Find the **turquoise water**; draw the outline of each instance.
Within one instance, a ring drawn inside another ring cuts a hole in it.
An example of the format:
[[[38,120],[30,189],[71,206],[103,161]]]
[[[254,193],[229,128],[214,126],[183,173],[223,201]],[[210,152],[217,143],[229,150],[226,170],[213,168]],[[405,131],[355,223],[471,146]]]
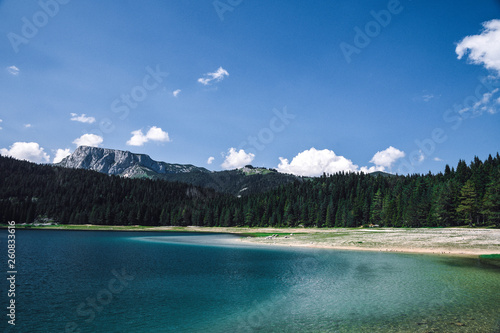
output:
[[[474,259],[389,253],[258,247],[232,244],[233,235],[129,232],[32,230],[17,230],[16,328],[9,328],[4,313],[0,328],[10,332],[297,332],[500,332],[500,269],[482,264]],[[2,308],[7,307],[6,284],[2,281]],[[6,230],[1,230],[1,244],[6,259]]]

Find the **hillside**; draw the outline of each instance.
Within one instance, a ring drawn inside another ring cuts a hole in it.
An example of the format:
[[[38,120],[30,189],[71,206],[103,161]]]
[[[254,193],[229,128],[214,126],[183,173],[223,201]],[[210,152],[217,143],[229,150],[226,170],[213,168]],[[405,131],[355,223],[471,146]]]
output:
[[[125,151],[94,147],[79,146],[72,154],[55,165],[68,168],[91,170],[110,175],[116,175],[128,178],[139,178],[158,179],[181,182],[201,187],[211,188],[219,192],[227,193],[237,196],[241,196],[268,191],[284,184],[290,183],[301,178],[291,175],[278,173],[274,170],[249,166],[239,169],[227,171],[212,172],[204,168],[191,165],[175,164],[156,161],[144,154],[137,154]]]
[[[353,173],[344,173],[285,184],[268,191],[239,197],[218,193],[213,190],[182,183],[151,179],[133,179],[102,174],[94,171],[36,164],[0,156],[0,224],[12,220],[21,223],[44,219],[51,219],[65,224],[134,225],[168,225],[278,227],[357,227],[370,224],[391,227],[423,227],[500,225],[500,157],[497,153],[496,158],[490,157],[483,162],[477,158],[469,165],[460,160],[455,170],[447,166],[444,173],[406,176],[382,177]],[[229,183],[233,172],[236,178],[262,176],[265,171],[252,171],[248,168],[229,172]],[[245,172],[252,172],[257,174],[245,176]]]

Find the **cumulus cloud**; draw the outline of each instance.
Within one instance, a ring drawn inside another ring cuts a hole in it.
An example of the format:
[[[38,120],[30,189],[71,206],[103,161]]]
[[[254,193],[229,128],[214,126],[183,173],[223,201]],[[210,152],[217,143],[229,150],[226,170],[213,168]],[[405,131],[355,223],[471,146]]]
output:
[[[468,56],[468,60],[473,64],[484,65],[485,68],[495,71],[500,74],[500,19],[495,19],[483,23],[484,28],[480,34],[476,35],[468,36],[458,43],[455,50],[459,60],[465,55]]]
[[[212,164],[215,159],[212,155],[211,157],[208,158],[207,163],[207,164],[211,165],[209,164]]]
[[[95,122],[97,120],[93,117],[87,117],[86,114],[77,115],[76,113],[72,113],[69,115],[73,116],[69,119],[72,121],[75,121],[84,123],[88,123],[90,124]]]
[[[182,89],[178,89],[172,92],[172,93],[174,97],[176,97],[180,94],[181,90]]]
[[[103,138],[102,137],[95,134],[85,134],[80,137],[74,140],[73,143],[78,146],[86,146],[97,147],[102,144],[103,140]]]
[[[127,145],[136,146],[141,146],[150,141],[165,142],[169,142],[171,141],[167,132],[163,131],[160,127],[152,126],[145,135],[141,129],[137,130],[131,132],[132,136],[131,139],[126,142]]]
[[[444,161],[442,159],[438,157],[434,157],[433,160],[437,162],[439,162]]]
[[[390,147],[382,151],[378,151],[373,157],[370,161],[372,163],[379,167],[383,167],[384,169],[380,170],[381,171],[385,170],[385,168],[386,168],[390,169],[395,162],[399,159],[405,157],[405,153],[402,151],[392,146],[390,146]]]
[[[220,67],[214,72],[205,74],[203,78],[198,78],[198,82],[204,85],[210,85],[213,81],[218,82],[222,80],[227,76],[229,76],[229,74],[226,70],[221,67]]]
[[[7,70],[9,74],[16,76],[19,75],[20,71],[19,68],[13,65],[14,66],[7,67],[6,70]]]
[[[230,148],[225,156],[225,159],[221,166],[223,168],[227,170],[241,168],[251,163],[255,157],[255,154],[251,153],[246,153],[242,148],[238,151],[234,148]]]
[[[64,158],[70,155],[71,155],[70,149],[57,149],[56,154],[53,160],[53,163],[57,163],[61,162]]]
[[[4,120],[0,119],[0,123],[4,122],[2,121]],[[0,130],[2,130],[2,127],[0,127]]]
[[[370,167],[364,166],[360,168],[360,171],[364,173],[370,173],[378,171],[386,171],[385,167],[381,166],[372,166]]]
[[[279,172],[293,174],[303,176],[321,176],[323,173],[332,174],[343,171],[357,171],[359,167],[350,160],[342,156],[338,156],[332,151],[327,149],[321,150],[317,150],[314,148],[303,151],[293,158],[291,162],[287,159],[280,157],[280,163],[277,168]]]
[[[364,166],[360,167],[347,158],[343,156],[336,155],[334,151],[326,149],[320,150],[313,148],[303,151],[293,158],[291,162],[287,158],[280,157],[280,163],[277,168],[279,172],[292,174],[302,176],[315,177],[320,176],[324,173],[329,174],[334,174],[340,172],[358,172],[371,173],[377,171],[383,171],[390,170],[394,163],[399,159],[405,156],[404,152],[391,146],[385,150],[377,152],[369,162],[376,164],[370,167]],[[420,154],[418,158],[421,159],[424,154]]]
[[[30,128],[33,126],[30,124],[24,124],[24,127],[26,128]]]
[[[25,160],[37,163],[41,163],[48,162],[50,158],[48,154],[44,152],[44,148],[40,147],[38,143],[32,142],[16,142],[8,149],[4,148],[0,149],[0,153],[1,155],[13,157],[17,159]]]

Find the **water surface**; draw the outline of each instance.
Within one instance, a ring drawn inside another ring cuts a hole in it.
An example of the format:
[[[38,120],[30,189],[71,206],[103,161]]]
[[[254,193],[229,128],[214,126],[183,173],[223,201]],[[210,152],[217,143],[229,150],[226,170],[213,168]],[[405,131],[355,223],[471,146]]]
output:
[[[140,232],[72,231],[43,230],[17,230],[17,332],[317,332],[500,332],[500,269],[482,264],[476,259],[454,258],[425,255],[290,248],[263,247],[235,243],[233,235]],[[6,230],[1,230],[1,243],[6,254]],[[8,299],[2,294],[3,309]],[[7,327],[5,319],[0,327]]]

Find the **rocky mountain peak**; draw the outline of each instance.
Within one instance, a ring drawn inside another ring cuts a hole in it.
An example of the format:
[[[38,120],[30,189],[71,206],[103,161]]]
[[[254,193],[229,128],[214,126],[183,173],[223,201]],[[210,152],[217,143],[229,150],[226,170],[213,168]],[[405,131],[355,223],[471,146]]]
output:
[[[70,155],[56,165],[71,168],[76,168],[92,170],[111,175],[118,175],[126,177],[142,177],[154,174],[172,174],[196,171],[203,172],[210,172],[206,169],[197,167],[192,165],[172,164],[155,161],[145,154],[138,154],[127,151],[85,146],[80,146]]]

